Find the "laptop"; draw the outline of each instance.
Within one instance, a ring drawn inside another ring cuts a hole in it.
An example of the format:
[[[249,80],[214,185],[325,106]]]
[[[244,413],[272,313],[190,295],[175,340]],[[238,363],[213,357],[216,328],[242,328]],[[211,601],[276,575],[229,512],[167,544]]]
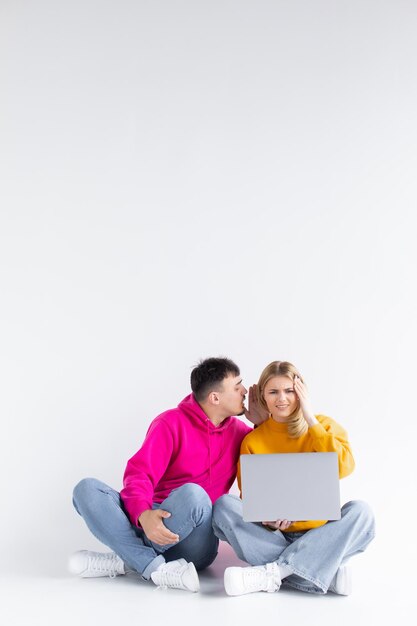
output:
[[[291,521],[324,520],[336,520],[341,519],[338,456],[336,452],[313,452],[308,453],[246,454],[240,456],[243,515],[244,521],[258,522],[285,519]]]

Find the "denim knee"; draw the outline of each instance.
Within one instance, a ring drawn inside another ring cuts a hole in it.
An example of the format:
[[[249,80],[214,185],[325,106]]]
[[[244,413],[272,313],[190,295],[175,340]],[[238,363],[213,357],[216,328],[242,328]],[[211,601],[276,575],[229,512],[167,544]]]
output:
[[[175,491],[181,494],[181,496],[185,498],[187,502],[196,505],[209,507],[211,509],[212,506],[210,498],[204,488],[197,484],[193,483],[187,483],[174,490]]]
[[[213,506],[213,522],[216,524],[222,523],[226,519],[228,519],[230,513],[239,505],[240,499],[230,494],[225,494],[216,500]]]
[[[368,503],[362,500],[354,500],[345,504],[342,510],[346,511],[346,513],[355,517],[367,528],[363,529],[369,532],[374,532],[375,523],[373,511],[372,510]]]
[[[75,508],[79,513],[78,505],[89,500],[93,491],[97,490],[102,484],[101,482],[94,478],[84,478],[76,485],[73,491],[73,503]]]

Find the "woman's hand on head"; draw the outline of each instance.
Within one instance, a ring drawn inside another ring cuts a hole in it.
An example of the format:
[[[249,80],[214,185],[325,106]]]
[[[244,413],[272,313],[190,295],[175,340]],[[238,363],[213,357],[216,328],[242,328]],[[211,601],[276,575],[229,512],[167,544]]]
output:
[[[244,409],[245,416],[249,421],[255,425],[259,425],[268,419],[269,415],[267,410],[259,404],[258,398],[257,385],[255,384],[250,386],[248,392],[248,409]]]
[[[318,423],[315,417],[311,404],[310,399],[306,385],[304,384],[298,376],[294,376],[294,389],[297,396],[298,397],[303,414],[304,417],[309,426],[312,426]]]
[[[292,522],[285,519],[283,520],[279,519],[275,521],[263,522],[262,523],[263,525],[275,530],[287,530],[292,523]]]

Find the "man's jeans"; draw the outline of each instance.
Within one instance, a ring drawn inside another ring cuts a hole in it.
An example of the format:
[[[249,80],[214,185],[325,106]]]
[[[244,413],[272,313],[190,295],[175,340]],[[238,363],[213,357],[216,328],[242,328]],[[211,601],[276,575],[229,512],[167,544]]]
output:
[[[237,496],[224,495],[215,502],[213,510],[213,526],[216,536],[231,545],[238,557],[253,566],[273,562],[289,568],[294,573],[283,580],[283,584],[309,593],[326,593],[339,567],[347,561],[351,556],[364,551],[375,535],[373,512],[364,501],[350,501],[341,508],[341,520],[330,521],[321,527],[302,532],[284,533],[280,531],[270,531],[261,524],[243,521],[242,512],[242,501]]]
[[[74,507],[83,518],[93,535],[117,554],[129,568],[140,573],[144,579],[149,579],[151,574],[161,563],[182,558],[188,561],[192,561],[197,569],[202,569],[210,565],[215,559],[218,549],[218,540],[213,533],[212,524],[212,505],[209,497],[203,488],[196,484],[189,483],[173,490],[162,503],[153,505],[154,509],[160,508],[171,513],[171,517],[163,520],[164,525],[181,538],[178,543],[162,546],[151,542],[140,528],[132,525],[125,512],[119,493],[105,484],[93,478],[87,478],[80,481],[74,489],[73,498]]]

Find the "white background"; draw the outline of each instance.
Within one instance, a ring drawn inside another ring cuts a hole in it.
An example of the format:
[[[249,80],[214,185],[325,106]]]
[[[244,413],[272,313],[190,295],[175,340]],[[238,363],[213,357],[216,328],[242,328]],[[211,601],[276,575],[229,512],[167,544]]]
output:
[[[138,449],[151,419],[189,394],[189,372],[201,357],[227,355],[240,365],[245,384],[255,383],[264,365],[275,359],[291,360],[305,376],[316,412],[330,415],[348,430],[357,462],[356,472],[342,483],[343,500],[362,497],[375,508],[378,538],[356,564],[364,582],[356,586],[366,612],[349,615],[345,599],[344,614],[350,622],[378,610],[407,613],[405,591],[417,553],[413,532],[416,417],[414,397],[415,317],[415,213],[417,206],[417,5],[411,1],[267,0],[153,0],[0,1],[1,101],[0,344],[1,478],[2,510],[0,521],[2,585],[8,583],[9,623],[22,623],[25,609],[34,623],[55,623],[57,613],[46,614],[48,591],[25,597],[36,583],[74,585],[65,572],[67,555],[75,549],[99,547],[71,506],[71,488],[84,476],[96,476],[120,490],[125,461]],[[97,606],[115,588],[77,579],[97,590]],[[271,601],[258,593],[254,613]],[[219,590],[217,599],[228,616],[228,601]],[[215,597],[204,611],[216,611]]]

